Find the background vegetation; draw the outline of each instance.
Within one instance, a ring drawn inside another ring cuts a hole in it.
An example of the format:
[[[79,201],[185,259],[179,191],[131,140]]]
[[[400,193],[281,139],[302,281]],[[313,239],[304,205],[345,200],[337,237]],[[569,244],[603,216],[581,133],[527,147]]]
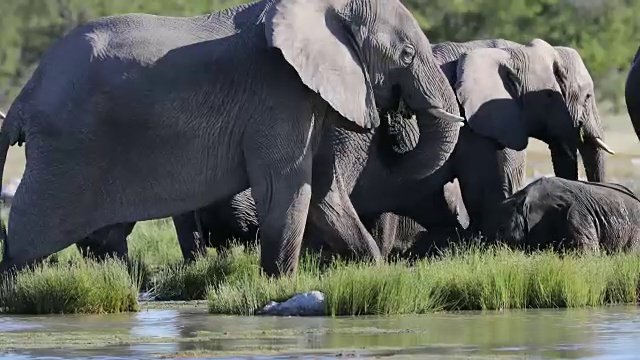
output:
[[[579,50],[596,81],[600,100],[612,105],[614,113],[623,109],[622,95],[624,78],[630,62],[634,55],[640,39],[640,1],[636,0],[402,0],[411,9],[432,42],[450,41],[463,41],[480,38],[500,37],[525,43],[535,37],[540,37],[556,45],[569,45]],[[0,2],[0,23],[0,107],[4,108],[8,106],[30,74],[43,52],[52,42],[77,25],[99,17],[118,13],[139,12],[167,15],[188,15],[203,14],[249,1],[245,0],[4,0]]]

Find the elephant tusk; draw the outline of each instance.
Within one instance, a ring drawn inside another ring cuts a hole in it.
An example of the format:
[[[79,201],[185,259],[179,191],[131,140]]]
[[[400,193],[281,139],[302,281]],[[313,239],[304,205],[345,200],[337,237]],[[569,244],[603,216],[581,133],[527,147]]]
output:
[[[467,120],[465,118],[457,115],[455,115],[444,110],[439,108],[430,108],[428,111],[430,114],[444,120],[454,123],[460,123],[465,124],[463,123]]]
[[[615,155],[615,151],[614,151],[600,138],[595,138],[594,140],[598,147],[610,154],[613,155]]]
[[[0,112],[0,119],[3,120],[7,117],[6,116],[1,110]]]

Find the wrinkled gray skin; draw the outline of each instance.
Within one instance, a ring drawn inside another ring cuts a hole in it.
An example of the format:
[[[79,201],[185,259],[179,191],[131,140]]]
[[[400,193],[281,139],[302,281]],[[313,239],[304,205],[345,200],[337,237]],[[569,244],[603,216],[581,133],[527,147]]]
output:
[[[640,243],[640,201],[632,191],[622,185],[610,183],[576,181],[553,177],[549,177],[536,180],[504,201],[497,209],[499,220],[497,225],[496,238],[515,248],[530,250],[542,249],[550,247],[556,250],[569,249],[612,252],[624,250],[638,250]]]
[[[426,229],[444,234],[440,238],[459,238],[460,224],[449,204],[457,203],[444,193],[441,186],[456,178],[460,181],[469,230],[486,232],[497,205],[524,185],[526,151],[503,147],[516,142],[527,144],[528,137],[535,137],[549,144],[556,175],[577,180],[576,148],[580,148],[588,180],[601,182],[605,177],[604,146],[597,139],[605,138],[593,94],[593,83],[581,58],[574,49],[563,47],[554,47],[536,38],[527,46],[501,39],[460,43],[446,42],[432,46],[435,57],[454,89],[460,94],[462,107],[470,118],[469,123],[462,131],[454,153],[442,168],[428,178],[410,181],[404,176],[395,176],[393,163],[407,154],[413,154],[421,132],[415,119],[404,121],[391,121],[386,132],[378,132],[377,136],[369,137],[336,130],[332,133],[338,145],[333,149],[345,165],[349,156],[368,160],[363,168],[343,166],[342,170],[353,185],[351,199],[366,227],[372,231],[384,257],[397,245],[401,247],[412,242]],[[380,146],[384,141],[390,141],[395,152],[384,152],[388,145]],[[420,247],[429,249],[433,240],[421,240]],[[396,240],[408,239],[397,244]]]
[[[638,61],[640,52],[640,48],[639,47],[633,59],[632,64],[625,83],[625,100],[628,112],[637,137],[640,141],[640,61]]]
[[[378,114],[396,110],[402,101],[417,116],[421,134],[415,149],[396,161],[394,173],[421,179],[434,173],[449,157],[458,138],[460,117],[453,92],[436,63],[429,42],[408,10],[398,0],[265,0],[202,16],[183,18],[135,14],[106,17],[75,28],[47,50],[34,73],[9,110],[0,135],[0,163],[3,167],[9,145],[27,143],[25,174],[15,196],[9,220],[11,236],[6,238],[0,270],[21,267],[75,243],[104,226],[170,216],[202,207],[251,187],[260,220],[261,266],[268,275],[295,274],[307,216],[337,244],[360,258],[381,259],[378,247],[360,221],[347,195],[355,180],[345,170],[353,168],[354,157],[343,154],[341,146],[361,148],[347,135],[333,153],[330,146],[316,162],[314,154],[322,152],[317,144],[324,131],[338,125],[342,133],[371,139],[372,130],[382,123]]]

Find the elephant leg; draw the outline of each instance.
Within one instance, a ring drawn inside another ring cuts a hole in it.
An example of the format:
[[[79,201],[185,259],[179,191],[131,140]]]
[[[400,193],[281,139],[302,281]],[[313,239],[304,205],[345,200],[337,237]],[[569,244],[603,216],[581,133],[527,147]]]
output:
[[[399,224],[399,217],[392,213],[384,213],[377,216],[365,218],[362,221],[364,225],[370,232],[380,249],[381,256],[385,258],[390,254],[393,249]]]
[[[311,198],[311,189],[314,131],[312,121],[306,129],[298,122],[290,122],[283,119],[278,125],[281,135],[287,142],[278,147],[272,136],[266,136],[262,133],[254,133],[258,128],[246,132],[247,139],[244,152],[251,191],[258,217],[260,245],[261,267],[265,274],[269,276],[295,275],[297,271],[302,241]],[[272,128],[263,133],[273,133]]]
[[[484,233],[488,233],[492,214],[500,202],[506,198],[505,192],[511,189],[504,189],[513,185],[504,185],[505,173],[500,164],[500,160],[503,155],[492,140],[473,133],[469,129],[461,128],[460,137],[456,150],[454,165],[460,188],[463,201],[469,217],[469,229],[475,232],[479,231]]]
[[[75,244],[83,257],[95,257],[98,261],[102,261],[109,257],[114,257],[122,260],[126,260],[128,256],[128,251],[127,238],[132,231],[136,222],[116,224],[104,227],[94,232]]]
[[[195,260],[197,256],[206,253],[205,239],[208,235],[199,227],[198,211],[191,211],[178,215],[172,217],[176,231],[180,248],[185,262],[191,262]]]
[[[360,219],[343,184],[341,175],[333,173],[333,177],[330,185],[322,197],[314,193],[314,199],[311,206],[309,218],[321,232],[325,240],[334,251],[348,258],[377,261],[381,260],[381,252],[374,239]]]
[[[279,275],[296,275],[302,240],[311,197],[311,160],[309,156],[306,169],[296,176],[290,174],[286,177],[268,177],[262,181],[252,179],[252,191],[256,204],[260,226],[259,231],[261,242],[261,264],[264,271],[268,276]]]

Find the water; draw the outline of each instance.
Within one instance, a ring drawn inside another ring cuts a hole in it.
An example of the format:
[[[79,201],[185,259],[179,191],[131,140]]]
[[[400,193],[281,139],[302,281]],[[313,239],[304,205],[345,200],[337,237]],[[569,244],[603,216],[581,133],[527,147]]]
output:
[[[638,358],[637,351],[640,347],[640,309],[636,307],[613,307],[592,309],[446,313],[421,316],[310,318],[212,316],[202,307],[182,309],[151,309],[132,314],[110,315],[6,316],[0,316],[0,358],[13,360],[90,358],[101,359],[187,358],[192,357],[275,359],[297,358],[310,359],[345,357],[352,358],[417,359],[449,357],[470,358],[504,358],[625,359]]]

